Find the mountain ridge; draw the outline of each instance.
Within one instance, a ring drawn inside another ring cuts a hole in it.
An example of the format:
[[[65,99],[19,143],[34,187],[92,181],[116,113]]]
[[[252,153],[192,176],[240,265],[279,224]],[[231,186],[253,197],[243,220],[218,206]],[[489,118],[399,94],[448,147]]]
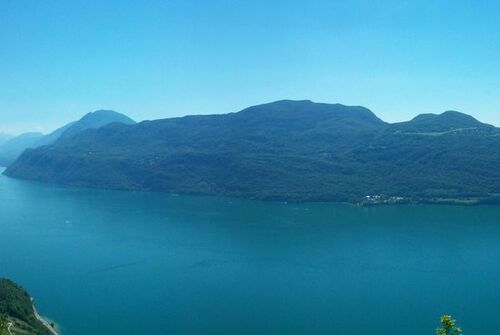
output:
[[[76,186],[230,196],[267,200],[298,201],[334,201],[361,202],[368,196],[376,195],[385,201],[398,201],[413,202],[450,200],[480,202],[496,202],[499,196],[500,174],[496,168],[500,161],[500,129],[490,126],[470,131],[453,127],[463,122],[448,124],[448,117],[435,119],[429,124],[424,122],[423,129],[413,129],[415,125],[422,128],[422,117],[403,123],[390,124],[381,120],[372,112],[364,107],[314,103],[309,101],[282,100],[273,103],[253,106],[236,113],[191,116],[142,122],[130,126],[112,124],[96,129],[90,129],[68,139],[62,139],[50,146],[27,151],[4,173],[9,176]]]
[[[52,144],[61,138],[68,138],[78,133],[87,129],[96,128],[115,122],[119,122],[127,124],[132,124],[136,122],[122,114],[114,111],[106,110],[99,110],[87,114],[77,121],[71,122],[61,127],[46,135],[39,133],[25,133],[10,139],[0,145],[0,165],[8,166],[20,156],[24,150]]]
[[[465,129],[476,129],[491,130],[496,127],[492,125],[480,122],[475,118],[467,114],[455,111],[446,111],[440,114],[427,113],[418,115],[410,121],[403,122],[392,124],[404,128],[416,130],[423,130],[421,129],[436,131],[436,132],[443,131],[447,131]]]

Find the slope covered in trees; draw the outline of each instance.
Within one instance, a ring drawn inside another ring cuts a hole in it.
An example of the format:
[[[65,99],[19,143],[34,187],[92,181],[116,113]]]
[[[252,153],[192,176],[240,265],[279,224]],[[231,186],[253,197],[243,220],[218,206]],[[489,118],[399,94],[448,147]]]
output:
[[[6,279],[0,279],[0,317],[2,321],[4,329],[0,330],[0,335],[2,330],[5,332],[9,323],[11,323],[14,335],[15,334],[51,335],[51,333],[48,329],[44,327],[42,323],[35,317],[31,299],[27,292],[23,288],[11,281]]]
[[[500,190],[500,129],[484,124],[467,115],[456,112],[447,112],[440,115],[426,114],[404,123],[388,124],[363,107],[286,100],[247,108],[241,112],[222,115],[194,116],[142,122],[134,125],[115,124],[86,131],[67,139],[62,139],[51,146],[26,151],[5,173],[13,177],[79,186],[235,196],[258,199],[296,201],[341,201],[373,203],[411,201],[454,202],[498,202]]]

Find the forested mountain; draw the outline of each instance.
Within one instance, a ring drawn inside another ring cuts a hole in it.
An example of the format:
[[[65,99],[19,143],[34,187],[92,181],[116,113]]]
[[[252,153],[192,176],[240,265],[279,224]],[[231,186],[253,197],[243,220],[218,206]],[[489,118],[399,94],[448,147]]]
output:
[[[438,115],[434,114],[422,114],[407,122],[398,123],[394,125],[395,129],[405,132],[416,132],[439,133],[451,131],[479,130],[484,131],[498,131],[494,126],[482,123],[471,116],[455,111],[448,111]]]
[[[247,108],[240,112],[221,115],[203,115],[142,122],[134,125],[114,124],[99,128],[87,130],[69,138],[62,138],[53,145],[27,151],[5,172],[8,176],[70,185],[120,189],[132,189],[181,193],[223,195],[272,200],[301,201],[398,202],[406,201],[465,202],[496,202],[500,195],[500,129],[484,124],[467,115],[456,112],[446,112],[440,115],[426,114],[404,123],[390,124],[382,121],[369,110],[363,107],[286,100]]]
[[[0,165],[7,166],[13,162],[27,149],[40,147],[46,145],[50,145],[62,137],[67,138],[76,134],[83,130],[97,128],[108,124],[117,122],[127,124],[132,124],[136,122],[122,114],[112,111],[104,110],[100,110],[95,112],[87,114],[78,121],[72,122],[56,130],[49,134],[45,135],[41,133],[26,133],[13,138],[0,144]]]

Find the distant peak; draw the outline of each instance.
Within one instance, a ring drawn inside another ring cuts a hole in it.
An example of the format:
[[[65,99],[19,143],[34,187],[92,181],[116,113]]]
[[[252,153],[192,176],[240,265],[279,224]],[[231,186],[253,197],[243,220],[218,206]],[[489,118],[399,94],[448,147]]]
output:
[[[102,110],[97,110],[93,112],[88,113],[81,118],[79,122],[98,121],[107,123],[110,122],[119,122],[129,124],[135,123],[136,122],[124,114],[111,110],[100,109]]]
[[[473,117],[467,114],[456,111],[450,110],[451,111],[446,111],[440,114],[434,114],[430,113],[426,114],[421,114],[414,118],[411,122],[432,122],[459,123],[468,124],[485,125]]]
[[[272,104],[313,104],[314,102],[310,100],[304,99],[306,100],[298,100],[286,99],[282,99],[284,100],[279,100],[269,103]]]
[[[300,108],[305,108],[317,104],[309,100],[295,100],[286,99],[282,100],[279,100],[267,103],[251,106],[243,110],[264,109],[262,108],[277,110],[290,110]]]
[[[246,111],[263,110],[263,109],[276,111],[281,110],[285,111],[302,110],[322,110],[337,111],[342,109],[344,110],[359,111],[368,112],[373,114],[368,108],[361,106],[351,106],[345,105],[338,103],[324,103],[314,102],[310,100],[295,100],[286,99],[252,106],[247,108],[241,111]]]
[[[89,113],[90,114],[122,114],[120,113],[119,113],[113,110],[99,109],[100,110],[97,110],[93,112]]]
[[[90,112],[84,115],[82,119],[85,118],[99,116],[107,116],[118,115],[122,115],[122,114],[115,111],[111,110],[100,109],[92,112]]]
[[[238,114],[243,117],[270,121],[275,120],[282,120],[286,119],[293,120],[299,124],[308,124],[329,122],[333,124],[340,125],[344,124],[354,128],[358,125],[361,129],[365,126],[382,126],[386,124],[380,119],[370,110],[361,106],[348,106],[340,104],[320,103],[314,102],[310,100],[280,100],[269,103],[252,106],[241,111]]]
[[[475,128],[490,128],[494,126],[482,123],[470,115],[456,111],[451,110],[438,114],[429,113],[425,114],[421,114],[409,121],[395,124],[394,126],[410,131],[415,131],[438,132],[462,129]]]
[[[472,120],[474,120],[478,122],[475,118],[467,114],[460,112],[452,110],[448,110],[450,111],[446,111],[439,115],[442,117],[447,117],[462,118]]]

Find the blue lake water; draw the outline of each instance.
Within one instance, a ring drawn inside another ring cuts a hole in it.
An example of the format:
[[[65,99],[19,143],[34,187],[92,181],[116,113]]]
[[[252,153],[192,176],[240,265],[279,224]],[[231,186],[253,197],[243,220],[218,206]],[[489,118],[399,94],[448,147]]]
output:
[[[341,204],[294,204],[270,203],[212,197],[178,196],[163,194],[76,189],[16,180],[0,176],[0,277],[7,277],[23,285],[33,295],[41,313],[57,321],[66,335],[113,334],[345,334],[353,335],[432,334],[441,314],[450,313],[459,319],[467,334],[496,335],[500,327],[500,207],[406,206],[363,208]]]

